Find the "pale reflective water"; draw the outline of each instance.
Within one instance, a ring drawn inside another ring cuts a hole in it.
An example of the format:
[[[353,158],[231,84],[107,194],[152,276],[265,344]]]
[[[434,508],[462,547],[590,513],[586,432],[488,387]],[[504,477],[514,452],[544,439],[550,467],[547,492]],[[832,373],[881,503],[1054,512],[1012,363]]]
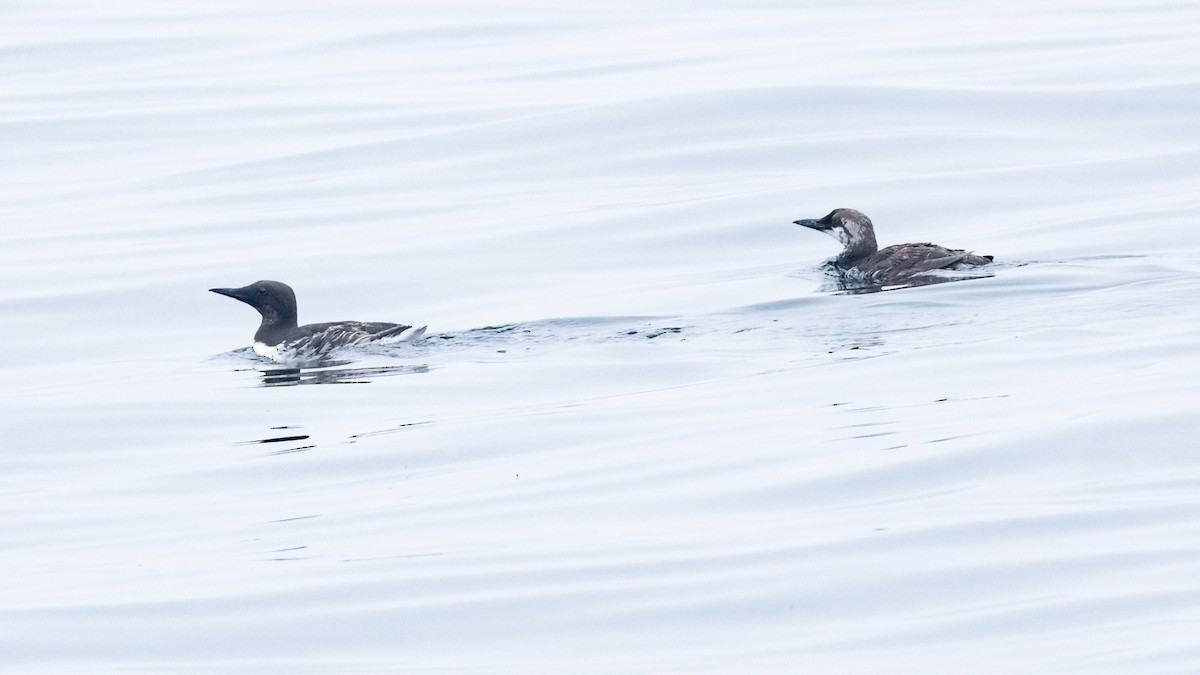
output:
[[[0,665],[5,672],[1194,672],[1200,668],[1200,464],[1198,460],[1200,133],[1200,10],[1192,3],[1017,3],[995,8],[957,3],[490,3],[128,3],[16,3],[1,9],[0,168],[0,315],[4,322],[0,504]],[[820,267],[837,245],[789,223],[845,205],[873,218],[882,245],[925,240],[997,256],[988,278],[873,294],[843,294]],[[258,320],[251,309],[205,290],[275,278],[296,287],[302,322],[353,319],[428,324],[430,340],[344,356],[344,363],[298,371],[261,362],[246,350]]]

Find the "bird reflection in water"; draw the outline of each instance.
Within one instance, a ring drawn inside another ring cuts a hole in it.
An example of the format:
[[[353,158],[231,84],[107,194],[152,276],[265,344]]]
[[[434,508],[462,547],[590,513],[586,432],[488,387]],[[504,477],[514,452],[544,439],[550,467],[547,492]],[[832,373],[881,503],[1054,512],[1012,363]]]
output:
[[[878,284],[844,273],[831,260],[821,266],[827,275],[827,281],[821,286],[822,290],[846,295],[882,292],[940,284],[949,282],[966,281],[993,277],[994,273],[990,271],[971,271],[933,272],[907,278],[903,282],[891,284]]]
[[[413,365],[346,368],[338,367],[350,362],[332,363],[320,368],[268,368],[258,369],[262,377],[262,386],[290,386],[314,384],[342,384],[365,383],[380,377],[428,372],[429,367],[425,365]]]

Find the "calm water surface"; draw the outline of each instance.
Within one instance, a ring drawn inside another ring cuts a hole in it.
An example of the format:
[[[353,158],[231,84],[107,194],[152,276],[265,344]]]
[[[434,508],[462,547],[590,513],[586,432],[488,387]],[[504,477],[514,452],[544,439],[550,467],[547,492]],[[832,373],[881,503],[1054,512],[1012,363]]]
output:
[[[0,310],[4,331],[0,509],[0,670],[24,673],[711,672],[1186,673],[1200,671],[1200,473],[1198,426],[1200,250],[1200,11],[1194,2],[1111,2],[974,6],[936,1],[889,3],[438,3],[13,3],[0,10]],[[790,223],[843,205],[871,214],[882,244],[927,240],[997,256],[990,278],[872,294],[839,294],[819,268],[836,244]],[[253,310],[204,289],[278,278],[296,287],[302,321],[389,320],[430,326],[426,342],[358,353],[328,368],[290,372],[252,357]]]

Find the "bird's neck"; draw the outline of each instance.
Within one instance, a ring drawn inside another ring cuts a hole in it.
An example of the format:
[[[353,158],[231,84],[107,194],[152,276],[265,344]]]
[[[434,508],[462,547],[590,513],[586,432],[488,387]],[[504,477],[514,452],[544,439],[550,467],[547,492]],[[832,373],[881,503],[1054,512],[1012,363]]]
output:
[[[844,266],[852,266],[863,261],[876,253],[878,249],[874,236],[869,234],[867,236],[847,243],[845,248],[837,258],[838,264]]]
[[[274,344],[279,341],[279,337],[298,326],[297,315],[294,310],[261,309],[262,319],[258,330],[255,335],[256,342],[262,342],[266,344]]]
[[[833,233],[838,240],[843,244],[844,249],[837,259],[838,264],[848,267],[864,260],[878,251],[876,240],[871,226],[867,223],[848,223],[841,228],[836,229]]]

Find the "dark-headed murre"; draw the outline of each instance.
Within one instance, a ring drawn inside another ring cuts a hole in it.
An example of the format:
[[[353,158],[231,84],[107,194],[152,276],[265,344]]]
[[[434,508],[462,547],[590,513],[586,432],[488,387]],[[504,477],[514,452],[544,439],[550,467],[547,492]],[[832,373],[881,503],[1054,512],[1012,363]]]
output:
[[[279,363],[296,364],[318,362],[331,351],[341,347],[376,342],[387,343],[413,340],[421,337],[427,329],[392,323],[347,321],[313,324],[299,326],[297,320],[297,305],[293,289],[278,281],[262,280],[241,288],[214,288],[209,291],[239,300],[255,308],[262,315],[262,321],[255,335],[253,348],[256,353]]]
[[[838,208],[819,220],[796,220],[796,224],[829,234],[841,242],[845,248],[833,261],[836,270],[856,281],[873,285],[911,284],[918,281],[919,277],[940,270],[957,270],[966,267],[984,265],[992,262],[993,257],[977,255],[970,251],[951,249],[929,243],[916,243],[893,245],[880,250],[877,245],[872,222],[866,215],[853,209]]]

